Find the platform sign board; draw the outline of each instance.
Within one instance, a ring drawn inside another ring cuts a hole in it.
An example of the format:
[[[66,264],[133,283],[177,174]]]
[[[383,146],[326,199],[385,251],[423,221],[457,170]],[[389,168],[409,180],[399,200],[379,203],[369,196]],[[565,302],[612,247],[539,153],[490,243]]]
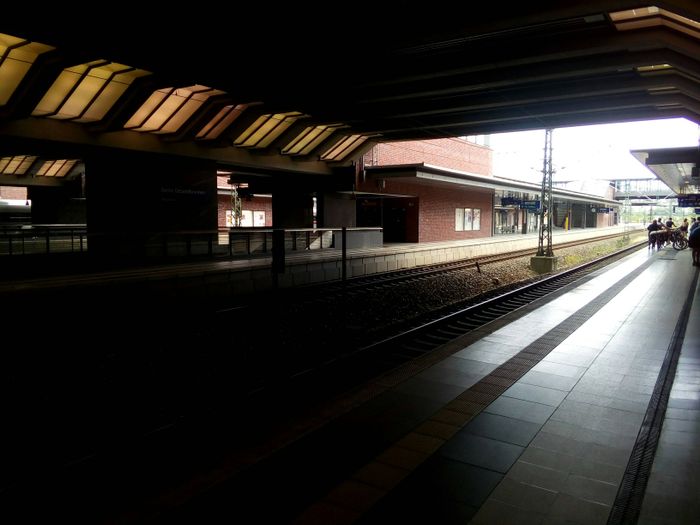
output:
[[[606,207],[591,207],[591,212],[594,213],[609,213],[613,211],[612,208]]]
[[[510,197],[502,197],[501,200],[501,205],[504,206],[514,205],[518,205],[521,203],[521,199]]]
[[[528,210],[535,211],[540,209],[540,201],[538,200],[525,200],[521,202],[520,207],[522,209]]]
[[[700,207],[700,194],[688,194],[684,195],[678,195],[678,207]]]

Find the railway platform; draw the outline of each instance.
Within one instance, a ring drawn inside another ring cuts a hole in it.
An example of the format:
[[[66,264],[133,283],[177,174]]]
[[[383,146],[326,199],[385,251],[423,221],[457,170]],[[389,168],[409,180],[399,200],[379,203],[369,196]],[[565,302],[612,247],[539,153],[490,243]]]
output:
[[[163,413],[163,428],[148,427],[148,434],[136,436],[140,417],[157,417],[162,406],[187,407],[199,369],[188,353],[235,353],[235,349],[199,347],[200,339],[169,322],[170,312],[154,317],[146,311],[140,323],[154,333],[128,346],[134,327],[120,325],[119,305],[108,312],[115,322],[104,322],[124,335],[102,337],[93,329],[87,344],[62,351],[49,346],[56,337],[83,337],[90,326],[68,326],[69,334],[55,334],[37,313],[68,307],[49,299],[15,308],[28,323],[17,339],[44,332],[41,345],[6,347],[4,391],[8,441],[0,506],[8,516],[25,516],[28,523],[66,515],[74,522],[107,523],[382,523],[623,523],[630,512],[640,511],[640,523],[697,523],[700,414],[700,308],[697,267],[691,266],[690,252],[643,249],[560,290],[452,341],[437,350],[326,402],[305,405],[300,418],[286,411],[297,402],[291,392],[275,391],[264,403],[230,407],[225,421],[187,416],[185,425]],[[158,340],[160,329],[182,340],[178,347]],[[83,454],[101,435],[110,437],[102,449]],[[272,375],[281,352],[269,351],[267,367]],[[213,388],[218,406],[231,385]],[[163,392],[183,398],[165,403]],[[226,373],[235,382],[235,359]],[[140,386],[123,383],[124,378],[141,381]],[[79,455],[65,463],[74,448]]]
[[[218,484],[214,489],[193,497],[160,516],[165,522],[270,520],[277,523],[313,524],[348,523],[577,523],[658,523],[687,524],[699,522],[700,412],[700,307],[697,268],[691,266],[690,252],[665,249],[657,253],[640,250],[610,267],[449,343],[438,352],[443,359],[412,363],[367,385],[328,422]]]

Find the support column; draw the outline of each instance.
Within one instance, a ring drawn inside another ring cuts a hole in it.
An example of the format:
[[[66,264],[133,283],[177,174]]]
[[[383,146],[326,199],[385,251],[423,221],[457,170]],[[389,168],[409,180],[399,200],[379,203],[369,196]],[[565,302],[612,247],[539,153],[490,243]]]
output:
[[[279,187],[273,191],[272,205],[273,213],[273,227],[289,229],[292,228],[313,228],[313,197],[312,192],[308,191],[305,192],[295,191],[288,187]]]
[[[537,256],[531,258],[531,268],[538,273],[547,273],[556,270],[556,257],[554,257],[552,247],[552,216],[554,212],[552,194],[552,129],[545,129],[544,159],[542,185],[541,188],[541,203],[540,213],[543,215],[540,224]]]
[[[216,170],[214,164],[207,161],[190,161],[186,159],[127,152],[103,153],[86,159],[87,224],[90,254],[110,258],[120,257],[129,258],[148,256],[181,255],[199,252],[200,245],[207,244],[207,231],[216,238],[217,220]]]
[[[85,201],[82,191],[82,179],[78,178],[59,186],[29,186],[27,195],[32,204],[32,223],[37,224],[86,224],[86,216]]]

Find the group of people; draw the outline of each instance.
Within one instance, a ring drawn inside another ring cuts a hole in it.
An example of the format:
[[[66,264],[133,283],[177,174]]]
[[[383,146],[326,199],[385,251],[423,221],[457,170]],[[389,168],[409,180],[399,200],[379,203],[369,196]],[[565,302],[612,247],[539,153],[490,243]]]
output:
[[[655,219],[647,227],[649,234],[649,248],[652,249],[656,246],[658,250],[671,241],[671,236],[674,231],[676,226],[672,218],[670,216],[664,223],[661,218]],[[689,222],[685,217],[678,229],[678,233],[688,240],[688,245],[692,251],[692,262],[693,266],[700,266],[700,217],[694,218]]]

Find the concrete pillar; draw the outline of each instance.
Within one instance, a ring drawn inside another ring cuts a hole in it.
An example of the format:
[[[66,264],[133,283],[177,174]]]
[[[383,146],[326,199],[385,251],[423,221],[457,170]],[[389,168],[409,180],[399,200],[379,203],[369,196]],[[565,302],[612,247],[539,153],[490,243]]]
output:
[[[323,196],[323,218],[320,226],[325,227],[356,227],[356,206],[357,202],[350,194],[338,193],[325,193]]]
[[[295,191],[288,187],[274,189],[272,199],[273,221],[273,227],[286,229],[297,228],[309,228],[313,227],[313,196],[312,192],[306,191]]]
[[[32,223],[37,224],[86,224],[86,210],[81,188],[81,179],[77,178],[60,186],[29,186],[27,197],[32,201]]]

